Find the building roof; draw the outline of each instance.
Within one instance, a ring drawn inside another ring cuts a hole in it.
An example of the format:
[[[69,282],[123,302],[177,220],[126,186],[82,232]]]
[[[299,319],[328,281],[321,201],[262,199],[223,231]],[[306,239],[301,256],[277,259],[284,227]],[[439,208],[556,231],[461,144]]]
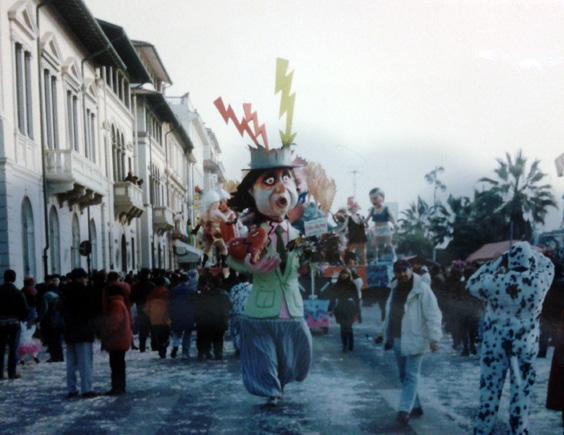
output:
[[[140,58],[131,41],[122,27],[97,18],[97,21],[108,38],[125,64],[127,68],[126,70],[132,83],[146,83],[151,82],[151,78]]]
[[[192,142],[182,124],[173,111],[169,103],[161,93],[154,91],[140,88],[138,89],[134,89],[134,94],[142,96],[145,98],[149,106],[156,114],[160,121],[172,124],[172,131],[178,135],[183,143],[187,152],[190,152],[193,148]]]
[[[55,10],[56,10],[66,25],[76,36],[88,52],[92,55],[95,54],[92,59],[101,64],[117,67],[125,70],[126,66],[114,48],[104,32],[85,4],[82,0],[53,0],[48,4]]]
[[[165,83],[172,84],[172,81],[154,45],[148,42],[136,40],[131,40],[132,43],[146,58],[158,79]]]

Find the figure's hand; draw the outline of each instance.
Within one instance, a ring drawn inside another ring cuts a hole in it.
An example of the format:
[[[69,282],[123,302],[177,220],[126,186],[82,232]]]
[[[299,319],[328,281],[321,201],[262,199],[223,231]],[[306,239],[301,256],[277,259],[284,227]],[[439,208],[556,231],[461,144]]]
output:
[[[251,254],[247,254],[244,261],[247,268],[253,273],[264,274],[269,273],[276,269],[280,265],[281,260],[278,254],[264,257],[256,262],[255,264],[251,263]]]
[[[438,343],[434,341],[433,340],[430,344],[430,348],[433,353],[437,352],[439,349]]]

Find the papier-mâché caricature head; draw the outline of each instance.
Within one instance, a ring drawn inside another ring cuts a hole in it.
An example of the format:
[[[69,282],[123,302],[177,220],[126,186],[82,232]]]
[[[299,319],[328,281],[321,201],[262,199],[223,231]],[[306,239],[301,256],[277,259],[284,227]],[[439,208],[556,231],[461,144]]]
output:
[[[369,197],[372,204],[376,207],[381,207],[383,204],[385,200],[385,195],[383,191],[378,188],[373,188],[369,193]]]
[[[264,171],[258,178],[251,188],[249,192],[253,197],[255,201],[255,206],[259,213],[274,221],[282,221],[286,216],[288,212],[296,206],[298,197],[296,184],[294,176],[290,168],[272,168]]]

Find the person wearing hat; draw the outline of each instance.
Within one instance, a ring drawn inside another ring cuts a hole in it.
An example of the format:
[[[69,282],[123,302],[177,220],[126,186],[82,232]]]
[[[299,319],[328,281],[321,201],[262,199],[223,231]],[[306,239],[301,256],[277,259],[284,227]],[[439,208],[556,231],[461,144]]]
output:
[[[312,341],[310,332],[304,320],[304,307],[298,284],[299,257],[297,251],[287,249],[287,244],[299,236],[298,232],[288,221],[287,214],[297,203],[298,196],[290,147],[284,146],[278,149],[251,148],[251,169],[246,175],[229,201],[229,206],[236,212],[248,211],[255,216],[253,226],[267,234],[266,243],[258,258],[249,254],[244,258],[236,258],[230,253],[228,263],[234,270],[253,274],[253,285],[240,321],[241,331],[241,361],[243,380],[246,388],[252,394],[268,398],[268,404],[274,407],[282,396],[286,384],[293,381],[303,381],[308,374],[312,356]]]
[[[89,398],[98,395],[93,391],[92,384],[93,358],[93,344],[95,336],[93,325],[96,315],[95,308],[99,303],[95,299],[93,289],[88,285],[88,273],[83,268],[77,268],[71,271],[71,282],[63,288],[61,298],[64,323],[64,329],[63,333],[66,344],[66,367],[68,398],[78,397],[76,371],[80,374],[82,397]]]
[[[391,289],[386,305],[386,313],[384,327],[384,334],[385,350],[394,350],[399,371],[400,379],[402,385],[397,420],[406,425],[411,417],[420,417],[423,413],[417,390],[422,359],[424,354],[430,350],[435,353],[438,349],[438,343],[442,336],[441,324],[442,316],[436,297],[428,284],[418,275],[414,273],[409,262],[405,260],[397,260],[393,267],[395,278],[392,282]]]

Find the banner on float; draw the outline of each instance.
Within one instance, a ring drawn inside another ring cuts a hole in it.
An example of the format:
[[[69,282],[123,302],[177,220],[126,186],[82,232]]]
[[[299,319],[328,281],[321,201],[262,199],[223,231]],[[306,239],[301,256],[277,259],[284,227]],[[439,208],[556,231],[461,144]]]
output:
[[[326,218],[323,217],[304,222],[305,237],[321,236],[323,234],[327,233],[328,229],[327,222]]]

